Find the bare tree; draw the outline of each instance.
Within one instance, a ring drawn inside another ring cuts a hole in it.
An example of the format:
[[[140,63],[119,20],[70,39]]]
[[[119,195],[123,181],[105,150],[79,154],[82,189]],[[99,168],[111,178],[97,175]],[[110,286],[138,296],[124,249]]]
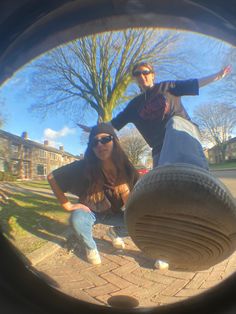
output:
[[[151,62],[158,67],[158,72],[171,72],[174,76],[177,67],[187,63],[186,59],[183,52],[179,52],[177,57],[175,48],[181,40],[180,33],[161,30],[149,29],[129,29],[125,31],[105,33],[82,38],[67,45],[58,48],[50,52],[33,65],[34,69],[32,91],[37,101],[31,106],[32,110],[37,112],[44,116],[50,113],[59,111],[62,112],[76,122],[80,122],[84,118],[84,114],[89,111],[96,112],[99,121],[107,121],[111,119],[113,110],[119,105],[124,104],[129,98],[134,96],[133,91],[128,88],[132,81],[130,73],[130,68],[135,62],[144,60]]]
[[[218,63],[216,64],[222,64],[222,67],[226,65],[231,65],[232,69],[232,72],[221,81],[221,80],[218,82],[214,84],[213,83],[209,92],[215,98],[223,99],[224,103],[231,103],[231,104],[235,103],[235,99],[236,79],[236,48],[234,47],[227,47],[224,43],[220,42],[222,43],[215,47],[215,51],[217,54],[219,61],[215,61]]]
[[[137,130],[137,129],[134,128],[130,129],[126,129],[120,133],[120,140],[122,148],[123,148],[131,162],[135,165],[136,165],[140,164],[142,159],[147,156],[150,152],[150,148],[149,147],[143,138]]]
[[[223,93],[224,97],[224,100],[228,102],[229,103],[234,103],[235,101],[236,78],[236,49],[235,47],[231,47],[225,57],[225,64],[231,64],[232,68],[232,74],[225,78],[225,82],[224,87],[222,87],[218,88],[218,91],[216,91],[217,95],[222,96]]]
[[[229,140],[236,125],[236,107],[229,104],[218,103],[216,104],[203,104],[198,107],[194,113],[194,119],[199,126],[203,136],[204,140],[218,146],[221,156],[222,161],[226,160],[225,159],[226,144],[227,140]]]

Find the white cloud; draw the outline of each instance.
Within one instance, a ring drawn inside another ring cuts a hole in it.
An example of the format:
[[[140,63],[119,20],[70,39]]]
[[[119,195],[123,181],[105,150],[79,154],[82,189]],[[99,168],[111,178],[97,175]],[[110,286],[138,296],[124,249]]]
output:
[[[54,142],[56,139],[64,137],[71,134],[75,134],[76,130],[75,129],[71,129],[65,126],[61,130],[57,131],[54,130],[50,128],[46,128],[44,131],[44,139],[50,141],[50,142]]]

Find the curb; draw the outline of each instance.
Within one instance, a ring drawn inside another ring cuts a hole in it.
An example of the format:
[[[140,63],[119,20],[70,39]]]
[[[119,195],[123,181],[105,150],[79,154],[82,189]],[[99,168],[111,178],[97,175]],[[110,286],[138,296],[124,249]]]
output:
[[[58,240],[58,242],[56,243],[52,242],[48,242],[40,248],[26,255],[26,257],[30,262],[31,266],[34,266],[45,259],[53,254],[58,250],[63,247],[63,245],[65,241],[63,240]],[[66,231],[61,234],[61,236],[66,238],[72,234],[73,234],[73,232],[69,227]]]

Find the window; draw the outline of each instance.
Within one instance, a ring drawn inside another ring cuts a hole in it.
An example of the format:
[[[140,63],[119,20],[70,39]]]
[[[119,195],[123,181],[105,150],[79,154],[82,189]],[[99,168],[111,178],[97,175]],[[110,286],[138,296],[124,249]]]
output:
[[[44,150],[39,150],[39,157],[44,158],[48,157],[47,156],[47,152]]]
[[[22,158],[26,159],[30,159],[30,148],[26,147],[24,147],[24,157]]]
[[[14,175],[18,175],[19,169],[19,162],[17,161],[13,161],[11,165],[12,174]]]
[[[46,175],[46,166],[42,164],[38,164],[37,167],[37,175]]]
[[[11,150],[13,154],[18,153],[19,149],[19,146],[14,144],[11,145]]]
[[[0,159],[0,171],[4,172],[5,170],[4,164],[5,164],[3,159]]]

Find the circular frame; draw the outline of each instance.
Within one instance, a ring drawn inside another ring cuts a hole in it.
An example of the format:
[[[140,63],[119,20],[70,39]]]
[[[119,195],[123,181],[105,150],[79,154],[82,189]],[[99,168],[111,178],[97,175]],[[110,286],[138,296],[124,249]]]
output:
[[[0,84],[12,76],[15,71],[33,59],[49,50],[79,37],[95,33],[106,31],[123,29],[129,27],[160,27],[173,29],[186,30],[200,33],[214,37],[230,43],[236,46],[236,22],[235,18],[236,12],[235,5],[229,0],[223,4],[221,0],[216,0],[211,4],[206,0],[197,0],[193,1],[183,0],[81,0],[74,1],[60,0],[43,1],[31,0],[26,0],[18,2],[14,0],[9,1],[3,0],[0,2],[4,5],[4,9],[0,16],[1,29],[0,36],[1,45],[0,52],[0,63],[1,67],[0,80]]]
[[[42,0],[1,0],[2,9],[0,16],[1,29],[0,36],[1,41],[0,56],[1,71],[0,76],[0,84],[6,81],[21,67],[34,58],[59,45],[82,36],[103,31],[118,30],[127,27],[161,27],[191,31],[209,35],[236,45],[236,9],[234,1],[227,1],[216,0],[210,4],[207,0],[196,1],[180,0],[80,0],[75,1],[57,0],[46,1]],[[217,286],[200,295],[196,296],[184,301],[169,305],[155,308],[139,309],[118,309],[95,305],[80,301],[64,294],[47,285],[34,270],[30,269],[15,248],[0,233],[0,244],[2,256],[0,260],[0,283],[1,289],[0,298],[1,308],[6,313],[58,313],[127,313],[158,313],[162,314],[189,313],[227,313],[236,311],[235,291],[236,287],[236,273]]]

